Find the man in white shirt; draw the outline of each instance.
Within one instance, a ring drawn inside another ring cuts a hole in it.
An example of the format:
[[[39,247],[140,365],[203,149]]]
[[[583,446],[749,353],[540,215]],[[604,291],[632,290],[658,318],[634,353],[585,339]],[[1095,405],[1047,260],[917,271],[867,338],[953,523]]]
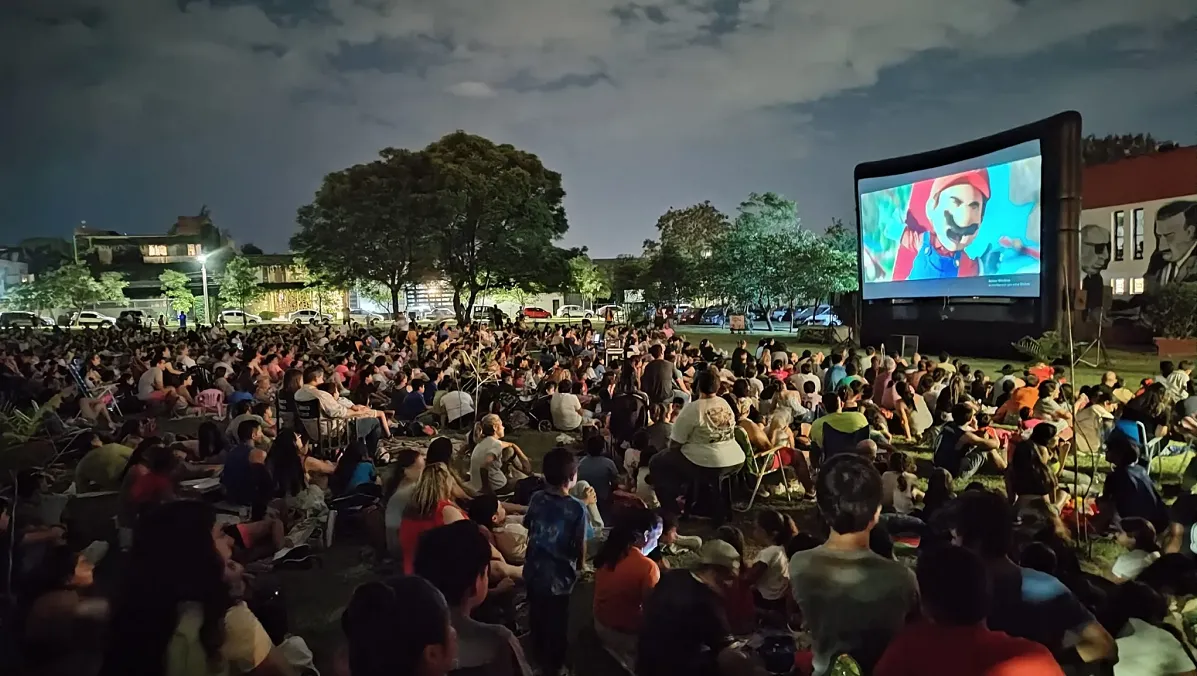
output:
[[[375,411],[369,409],[357,410],[351,409],[340,402],[337,397],[318,388],[324,383],[324,369],[319,366],[310,366],[303,373],[304,384],[294,395],[295,402],[309,402],[315,400],[319,402],[322,416],[335,419],[351,419],[357,436],[365,442],[371,457],[376,456],[379,440],[382,435],[381,424]]]
[[[185,369],[189,369],[196,366],[196,361],[190,356],[189,352],[190,348],[185,344],[179,347],[178,352],[177,359],[180,365]]]
[[[461,429],[475,412],[472,396],[454,386],[451,390],[441,395],[441,405],[445,410],[447,425],[453,429]]]
[[[475,491],[503,494],[514,490],[514,481],[532,474],[531,462],[516,444],[501,441],[505,431],[501,418],[495,414],[488,414],[480,421],[481,438],[475,446],[471,453],[468,485]],[[519,475],[509,478],[504,468],[505,459],[513,464]]]
[[[178,399],[175,388],[163,386],[163,374],[166,363],[166,358],[160,355],[155,357],[149,369],[140,376],[138,383],[138,398],[144,402],[162,402],[168,411],[172,411],[175,403]]]
[[[558,386],[558,391],[550,400],[550,411],[554,426],[559,431],[573,431],[578,429],[588,420],[593,418],[593,413],[583,408],[577,396],[572,393],[572,382],[567,379],[561,381]]]

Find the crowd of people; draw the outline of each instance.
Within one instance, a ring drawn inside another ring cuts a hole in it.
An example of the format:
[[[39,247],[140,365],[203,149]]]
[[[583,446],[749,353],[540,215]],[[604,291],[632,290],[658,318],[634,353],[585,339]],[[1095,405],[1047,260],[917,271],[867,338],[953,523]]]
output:
[[[6,594],[17,598],[7,634],[28,673],[181,674],[314,673],[313,655],[301,638],[289,635],[269,570],[314,567],[343,519],[356,521],[381,567],[398,575],[356,589],[341,618],[345,649],[319,660],[350,676],[565,673],[581,641],[598,646],[616,667],[641,676],[696,674],[1197,674],[1184,606],[1197,592],[1197,500],[1186,494],[1167,506],[1149,472],[1152,455],[1197,433],[1197,388],[1188,362],[1163,362],[1158,376],[1133,385],[1108,372],[1098,384],[1073,384],[1062,368],[1041,364],[989,374],[954,359],[850,348],[795,352],[771,337],[724,352],[707,340],[691,344],[664,321],[648,326],[529,326],[522,321],[493,326],[293,327],[15,331],[1,335],[0,391],[15,410],[27,410],[69,471],[21,472],[0,512]],[[83,549],[80,534],[45,515],[59,479],[76,501],[113,496],[115,537]],[[1109,571],[1084,570],[1072,541],[1081,532],[1111,535],[1123,551]],[[508,434],[534,426],[557,438],[537,463]],[[578,588],[593,586],[593,629],[574,633]],[[736,520],[732,505],[785,496]],[[92,569],[110,562],[110,584],[95,584]],[[931,465],[919,467],[914,452],[927,452]],[[678,531],[705,528],[702,539]]]

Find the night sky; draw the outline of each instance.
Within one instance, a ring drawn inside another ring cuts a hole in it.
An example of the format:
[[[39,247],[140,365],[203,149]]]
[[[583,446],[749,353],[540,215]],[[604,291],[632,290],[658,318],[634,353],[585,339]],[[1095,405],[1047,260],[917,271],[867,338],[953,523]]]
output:
[[[4,0],[0,16],[0,244],[35,235],[67,235],[78,222],[131,233],[164,232],[176,219],[208,204],[216,225],[269,251],[286,250],[297,207],[309,200],[324,173],[370,159],[384,146],[420,147],[459,127],[534,152],[564,177],[571,228],[563,244],[588,246],[595,257],[637,252],[663,210],[708,199],[729,212],[748,192],[774,190],[798,201],[804,224],[821,230],[833,216],[852,217],[854,164],[949,145],[1070,109],[1082,111],[1086,133],[1149,132],[1187,145],[1197,142],[1197,0],[420,0],[183,1],[152,0]]]

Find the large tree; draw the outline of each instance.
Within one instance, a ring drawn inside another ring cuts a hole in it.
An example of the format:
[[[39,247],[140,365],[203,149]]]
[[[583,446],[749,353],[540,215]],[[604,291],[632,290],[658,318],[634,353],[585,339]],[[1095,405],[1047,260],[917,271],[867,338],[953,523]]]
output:
[[[1082,158],[1085,166],[1089,166],[1149,154],[1177,146],[1176,142],[1157,140],[1150,134],[1139,134],[1113,134],[1102,137],[1088,135],[1082,139]]]
[[[658,236],[656,240],[646,240],[642,248],[646,267],[668,274],[674,279],[665,279],[663,284],[651,283],[645,286],[654,287],[649,296],[659,295],[664,289],[673,294],[685,290],[685,297],[696,295],[709,296],[713,291],[710,267],[706,264],[714,252],[715,246],[732,228],[729,218],[707,201],[680,209],[671,208],[659,218],[657,224]],[[683,298],[652,298],[659,302],[677,301]],[[687,277],[684,281],[675,278],[683,274]]]
[[[453,305],[459,322],[468,321],[469,311],[479,294],[491,288],[536,284],[558,289],[568,281],[568,260],[574,255],[553,245],[568,230],[560,174],[547,169],[536,155],[459,130],[429,145],[424,152],[431,163],[431,186],[421,201],[429,229],[436,241],[436,267],[453,289]]]
[[[753,193],[739,206],[737,216],[730,229],[715,245],[708,267],[712,278],[712,290],[738,305],[757,305],[763,310],[768,328],[772,330],[772,310],[778,302],[793,302],[792,268],[787,268],[787,262],[801,246],[813,239],[810,233],[801,230],[795,202],[770,192],[761,194]]]
[[[436,206],[442,201],[429,189],[432,185],[431,162],[428,153],[388,148],[380,152],[381,159],[327,174],[312,203],[299,208],[297,220],[301,230],[292,238],[292,247],[301,252],[308,267],[327,284],[342,287],[358,283],[381,286],[389,291],[391,308],[394,318],[398,318],[400,294],[405,287],[416,282],[431,269],[435,243],[426,205]]]
[[[80,264],[69,264],[38,276],[34,281],[23,284],[14,291],[13,303],[20,307],[35,310],[54,308],[71,308],[80,310],[102,301],[121,302],[125,300],[123,290],[127,285],[123,274],[115,272],[102,273],[99,280],[95,279],[87,266]]]
[[[265,293],[259,282],[258,271],[248,259],[240,255],[236,255],[226,264],[220,284],[220,298],[223,303],[242,310],[243,326],[247,325],[247,318],[244,313],[246,307]]]
[[[611,264],[608,269],[610,277],[610,285],[613,296],[620,302],[627,302],[626,294],[630,291],[643,291],[645,284],[644,276],[645,270],[645,262],[643,258],[627,254],[620,254]]]

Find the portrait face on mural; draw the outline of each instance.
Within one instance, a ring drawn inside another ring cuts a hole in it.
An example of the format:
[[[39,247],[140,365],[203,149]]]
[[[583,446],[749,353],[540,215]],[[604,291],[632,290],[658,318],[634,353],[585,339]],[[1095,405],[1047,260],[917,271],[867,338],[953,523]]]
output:
[[[1111,256],[1111,249],[1110,234],[1108,230],[1096,224],[1083,225],[1080,231],[1080,245],[1079,264],[1084,276],[1099,274],[1108,267]]]
[[[1157,240],[1157,250],[1164,261],[1171,263],[1180,262],[1193,248],[1197,241],[1197,202],[1173,202],[1161,208],[1157,213],[1155,224],[1155,233]]]

